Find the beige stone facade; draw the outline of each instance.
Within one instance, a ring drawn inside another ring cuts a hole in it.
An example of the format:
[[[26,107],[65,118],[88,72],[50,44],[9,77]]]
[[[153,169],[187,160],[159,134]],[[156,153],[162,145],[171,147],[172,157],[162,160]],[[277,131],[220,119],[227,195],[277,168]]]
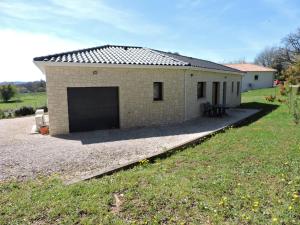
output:
[[[223,92],[224,82],[226,82],[226,105],[233,107],[240,105],[241,101],[241,94],[237,92],[237,82],[240,82],[240,88],[241,86],[241,75],[231,74],[225,73],[221,73],[202,71],[189,71],[186,75],[186,88],[187,92],[186,95],[186,119],[188,120],[202,115],[202,111],[201,107],[202,103],[208,102],[212,103],[212,86],[213,82],[219,82],[220,87],[219,90],[219,103],[223,105]],[[205,97],[197,99],[197,82],[205,82],[206,86]],[[232,90],[232,81],[234,86]]]
[[[222,94],[223,82],[227,82],[227,104],[231,106],[236,106],[240,104],[241,99],[236,90],[236,83],[241,81],[241,76],[237,74],[233,74],[216,72],[207,72],[198,70],[162,68],[138,68],[96,67],[72,66],[46,66],[44,71],[46,75],[49,114],[50,132],[52,135],[68,133],[69,129],[67,87],[119,87],[119,107],[120,127],[125,128],[182,122],[186,120],[194,118],[201,115],[201,111],[200,107],[201,103],[212,100],[212,82],[220,82],[220,99],[222,103]],[[163,82],[163,101],[153,101],[153,82]],[[204,98],[197,99],[197,82],[201,81],[206,82],[206,93]],[[235,89],[231,93],[231,83],[235,82]]]

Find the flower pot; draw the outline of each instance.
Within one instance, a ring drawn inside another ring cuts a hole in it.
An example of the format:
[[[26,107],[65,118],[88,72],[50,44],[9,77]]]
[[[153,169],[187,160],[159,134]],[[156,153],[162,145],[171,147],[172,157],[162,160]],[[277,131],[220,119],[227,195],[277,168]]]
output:
[[[49,134],[49,130],[48,126],[43,126],[41,127],[40,128],[40,133],[43,135]]]

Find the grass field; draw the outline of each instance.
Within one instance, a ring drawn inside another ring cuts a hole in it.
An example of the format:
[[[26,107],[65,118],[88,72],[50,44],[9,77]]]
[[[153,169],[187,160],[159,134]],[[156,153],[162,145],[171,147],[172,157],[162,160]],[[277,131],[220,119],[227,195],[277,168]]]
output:
[[[144,162],[134,168],[101,178],[66,186],[57,178],[42,178],[30,181],[22,182],[13,181],[0,184],[0,224],[25,224],[29,223],[46,224],[123,224],[127,223],[140,224],[300,224],[300,126],[295,126],[288,112],[288,107],[277,103],[265,105],[264,96],[273,93],[274,89],[253,91],[243,94],[243,100],[247,106],[264,107],[264,116],[247,125],[236,128],[232,128],[218,134],[199,145],[175,153],[150,163]],[[117,203],[114,196],[119,196]]]
[[[20,94],[15,98],[9,101],[8,103],[0,102],[0,110],[6,111],[4,110],[10,110],[17,109],[23,106],[30,106],[34,108],[45,106],[46,106],[46,94],[45,92],[42,92],[38,93],[28,93]]]

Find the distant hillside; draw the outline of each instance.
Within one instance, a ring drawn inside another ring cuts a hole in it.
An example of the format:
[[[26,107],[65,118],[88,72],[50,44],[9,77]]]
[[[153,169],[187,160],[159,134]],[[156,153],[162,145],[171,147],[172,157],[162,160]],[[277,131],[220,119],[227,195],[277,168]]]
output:
[[[0,82],[0,85],[6,85],[11,84],[17,86],[18,89],[20,93],[26,93],[41,92],[45,92],[46,90],[46,82],[43,80],[39,80],[41,81],[23,82],[19,81],[9,82]]]
[[[15,81],[13,82],[0,82],[0,85],[5,85],[10,84],[17,85],[21,85],[25,83],[26,83],[28,82]]]

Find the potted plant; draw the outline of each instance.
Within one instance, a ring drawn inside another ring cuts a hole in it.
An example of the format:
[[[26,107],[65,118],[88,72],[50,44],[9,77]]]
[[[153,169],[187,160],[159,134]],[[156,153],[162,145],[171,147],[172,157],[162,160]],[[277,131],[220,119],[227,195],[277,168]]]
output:
[[[45,135],[49,134],[49,127],[47,126],[41,126],[39,131],[41,131],[39,132],[43,135]]]

